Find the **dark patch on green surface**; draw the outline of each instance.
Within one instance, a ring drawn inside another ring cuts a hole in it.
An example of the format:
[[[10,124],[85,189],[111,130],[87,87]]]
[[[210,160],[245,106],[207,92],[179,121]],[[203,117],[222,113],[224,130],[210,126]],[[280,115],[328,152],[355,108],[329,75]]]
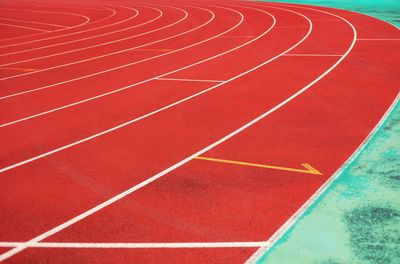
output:
[[[400,263],[400,232],[399,228],[400,218],[400,211],[389,208],[377,206],[363,206],[352,210],[346,213],[343,219],[350,234],[350,244],[355,255],[359,258],[372,264],[391,264]]]
[[[390,119],[388,123],[383,128],[384,131],[391,131],[398,126],[400,122],[400,118],[392,118],[394,119]]]
[[[332,260],[327,260],[325,261],[320,262],[322,261],[320,261],[312,263],[313,264],[343,264],[343,263]]]
[[[379,181],[386,186],[387,186],[394,189],[399,189],[400,187],[400,157],[386,155],[388,156],[385,159],[380,161],[382,163],[372,172],[374,173],[379,177]]]

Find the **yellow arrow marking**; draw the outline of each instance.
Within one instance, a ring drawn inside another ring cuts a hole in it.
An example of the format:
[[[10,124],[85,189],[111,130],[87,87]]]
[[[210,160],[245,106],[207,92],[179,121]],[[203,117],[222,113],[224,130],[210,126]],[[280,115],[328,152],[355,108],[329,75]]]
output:
[[[0,67],[0,69],[13,70],[22,71],[26,72],[37,71],[38,69],[22,68],[12,68]]]
[[[133,51],[168,51],[166,52],[170,51],[174,51],[171,49],[136,49]]]
[[[322,173],[317,170],[306,163],[302,164],[302,166],[307,169],[306,170],[300,169],[296,169],[284,167],[259,164],[258,164],[243,162],[228,160],[219,159],[203,157],[197,156],[199,157],[195,157],[195,159],[211,161],[215,162],[230,163],[230,164],[243,165],[257,167],[272,169],[279,170],[290,171],[304,173],[320,175],[322,175]]]

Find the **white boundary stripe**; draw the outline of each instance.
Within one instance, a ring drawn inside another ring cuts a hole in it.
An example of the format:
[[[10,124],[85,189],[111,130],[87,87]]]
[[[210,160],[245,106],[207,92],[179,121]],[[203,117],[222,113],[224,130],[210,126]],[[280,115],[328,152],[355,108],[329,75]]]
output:
[[[319,57],[325,57],[327,56],[340,57],[344,55],[328,54],[286,54],[283,56],[300,56],[300,57],[304,56],[309,57],[309,56],[314,57],[312,56]]]
[[[152,22],[159,19],[163,15],[162,11],[156,8],[151,8],[160,12],[159,16],[152,19],[143,23],[135,25],[129,27],[108,32],[88,37],[76,39],[70,41],[62,42],[45,46],[42,46],[34,48],[23,50],[7,53],[0,54],[0,57],[9,55],[22,53],[30,51],[37,50],[73,43],[96,38],[117,33],[139,27]],[[0,66],[6,66],[26,62],[47,58],[59,55],[64,54],[70,53],[95,47],[101,46],[129,39],[134,38],[138,36],[145,33],[141,33],[136,35],[107,42],[105,42],[95,45],[90,46],[86,46],[82,48],[70,50],[65,51],[38,57],[36,57],[19,61],[11,62],[5,64],[1,64]],[[130,8],[126,7],[127,8],[135,11],[137,14],[128,18],[120,22],[125,22],[130,20],[138,16],[139,12],[137,9]],[[46,69],[51,69],[50,67]],[[0,79],[1,81],[5,79]]]
[[[24,26],[12,24],[0,23],[0,25],[5,26],[14,27],[27,29],[32,30],[44,32],[50,32],[52,31],[40,29]]]
[[[22,42],[11,44],[0,46],[0,48],[4,48],[9,47],[22,45],[32,43],[58,38],[68,36],[79,34],[99,29],[116,25],[122,23],[126,21],[126,19],[124,20],[118,21],[113,23],[94,28],[83,30],[77,32],[73,32],[65,34],[55,36],[51,37],[40,38],[40,39],[23,42]],[[83,25],[80,24],[59,30],[60,31],[64,30],[71,29],[82,26]],[[114,13],[104,19],[104,20],[109,18],[115,15],[115,10],[109,8],[107,9],[113,10]],[[90,22],[91,25],[99,22],[102,20],[98,20],[91,23]],[[127,8],[129,7],[125,7],[123,8]],[[133,8],[128,8],[131,9]]]
[[[49,33],[50,32],[40,32],[42,33],[37,33],[25,35],[24,36],[14,37],[4,39],[0,39],[0,42],[8,41],[13,40],[20,39],[33,36],[42,35]],[[53,32],[57,32],[73,28],[81,26],[79,24],[75,26],[67,26],[64,28],[56,30],[51,31]],[[104,20],[115,15],[115,11],[112,9],[104,7],[104,8],[112,10],[114,13],[108,17],[101,20],[103,20]],[[4,46],[0,46],[0,48],[6,47],[9,46],[18,45],[18,43],[14,43],[16,44],[9,44]],[[100,20],[99,20],[88,24],[93,24],[99,22]],[[88,8],[83,8],[86,9]]]
[[[157,77],[153,79],[158,80],[174,81],[178,81],[195,82],[218,82],[216,83],[221,82],[225,82],[221,80],[207,80],[191,79],[185,79],[169,78],[157,78]]]
[[[28,12],[43,13],[52,14],[56,14],[60,15],[61,14],[65,15],[69,15],[81,17],[85,19],[86,20],[82,23],[74,26],[73,27],[81,26],[86,24],[90,22],[90,18],[84,15],[72,13],[62,12],[54,12],[50,11],[34,10],[24,9],[6,8],[2,8],[2,9],[18,11]]]
[[[326,190],[339,175],[335,173],[296,211],[267,241],[267,245],[259,248],[244,264],[253,264],[257,262],[263,255],[267,253],[276,242],[290,229],[305,212]],[[345,22],[350,26],[352,30],[354,35],[353,40],[349,48],[341,58],[337,61],[333,67],[332,67],[320,77],[317,79],[320,79],[336,67],[339,63],[343,61],[351,51],[355,45],[357,38],[357,31],[351,23],[345,19],[339,16],[322,10],[300,6],[292,5],[293,7],[297,8],[313,10],[331,15],[337,17]],[[291,5],[279,4],[279,6],[289,6]],[[338,170],[341,171],[343,167]]]
[[[161,10],[155,8],[151,8],[160,12],[159,16],[146,22],[136,25],[121,29],[92,36],[83,38],[75,39],[69,41],[57,43],[53,44],[29,49],[6,53],[0,54],[0,57],[16,54],[22,53],[30,51],[39,50],[51,47],[54,47],[67,44],[96,38],[117,33],[138,27],[147,24],[156,20],[160,18],[163,14]],[[63,52],[56,53],[34,58],[2,64],[0,66],[4,66],[16,64],[31,61],[54,56],[73,52],[103,45],[116,42],[118,41],[108,41],[110,42],[105,42],[98,45],[87,46],[83,48],[78,49],[70,50]],[[121,21],[119,22],[125,22],[133,19],[139,15],[139,11],[133,8],[125,7],[126,8],[135,11],[135,15]],[[130,38],[125,38],[128,39]],[[123,40],[125,39],[120,39]]]
[[[53,242],[27,243],[28,247],[37,248],[234,248],[253,247],[255,248],[263,246],[267,243],[265,242],[260,242],[254,241],[256,242],[188,242],[166,243],[75,243]],[[17,247],[26,243],[22,242],[0,242],[0,247]]]
[[[205,148],[195,153],[181,161],[146,180],[119,194],[106,201],[68,221],[38,236],[23,244],[0,255],[0,261],[4,260],[20,252],[27,248],[29,243],[36,243],[56,233],[81,220],[89,216],[115,202],[158,179],[193,159],[234,136],[278,109],[305,91],[316,82],[323,77],[335,67],[339,63],[335,63],[330,69],[308,85],[281,103],[276,106],[250,122],[217,141]],[[308,33],[297,43],[287,50],[273,58],[255,67],[232,78],[224,83],[218,84],[214,88],[218,87],[226,83],[239,78],[265,65],[279,57],[283,54],[293,49],[302,43],[310,34],[312,30],[312,22],[305,16],[297,12],[282,8],[274,7],[273,8],[285,10],[299,15],[305,18],[309,23],[310,27]],[[271,27],[267,32],[273,28]],[[264,11],[262,11],[265,13],[270,14]]]
[[[46,25],[51,26],[64,28],[69,26],[67,26],[54,24],[39,22],[23,20],[12,19],[0,17],[0,20],[4,20],[18,22],[31,24]]]
[[[103,58],[109,56],[111,56],[140,48],[154,44],[186,34],[193,30],[190,30],[162,39],[148,43],[126,49],[89,58],[72,62],[51,67],[35,71],[37,73],[42,72],[50,70],[69,66],[85,62]],[[156,29],[148,31],[132,36],[122,39],[112,41],[105,43],[94,45],[89,47],[85,47],[74,51],[83,50],[89,48],[97,47],[129,39],[134,38],[145,35],[165,29],[173,26],[178,24],[187,19],[189,15],[187,11],[184,10],[177,7],[172,7],[179,10],[184,11],[184,17],[172,23]],[[19,77],[29,75],[34,72],[27,72],[28,74],[25,73],[8,77],[2,78],[0,80],[5,80]],[[65,54],[71,51],[67,51],[65,52],[57,53],[56,55]],[[1,66],[6,66],[11,65],[16,63],[10,63],[8,64],[4,64],[0,65]],[[50,57],[55,55],[49,55],[41,57],[42,58]],[[36,58],[27,60],[25,61],[35,60]],[[24,60],[20,62],[25,62]],[[209,12],[211,11],[205,10]],[[213,20],[214,18],[210,19]]]

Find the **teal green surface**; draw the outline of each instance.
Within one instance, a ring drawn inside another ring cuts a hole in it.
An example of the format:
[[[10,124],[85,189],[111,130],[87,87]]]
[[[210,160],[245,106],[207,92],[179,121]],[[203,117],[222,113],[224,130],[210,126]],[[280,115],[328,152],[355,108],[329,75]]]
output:
[[[305,213],[272,248],[261,257],[257,264],[385,264],[400,264],[400,104],[397,105],[388,118],[355,160],[349,164],[339,177],[330,187]],[[276,1],[326,6],[356,11],[377,17],[399,26],[400,22],[400,0],[330,1],[298,0],[300,1]]]

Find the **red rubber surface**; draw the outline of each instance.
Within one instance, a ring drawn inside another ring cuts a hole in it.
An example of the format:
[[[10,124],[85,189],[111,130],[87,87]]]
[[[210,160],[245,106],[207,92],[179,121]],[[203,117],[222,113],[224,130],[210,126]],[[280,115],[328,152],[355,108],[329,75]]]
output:
[[[250,242],[268,240],[349,157],[368,135],[398,95],[399,29],[382,21],[356,13],[328,8],[260,2],[182,3],[134,3],[113,1],[108,5],[92,2],[82,7],[79,3],[8,3],[0,16],[33,22],[71,26],[46,33],[20,28],[0,41],[0,156],[1,172],[0,257],[11,263],[36,262],[79,263],[243,263],[256,251],[256,247],[213,248],[127,249],[39,248],[22,243],[22,250],[12,251],[6,242],[28,242],[117,243]],[[203,157],[295,168],[301,168],[301,163],[308,163],[324,174],[317,175],[199,160],[184,160],[203,149]],[[276,106],[280,106],[254,124],[206,151],[208,147]],[[142,187],[98,210],[90,211],[96,206],[141,183]],[[19,25],[47,30],[55,30],[48,25],[18,22]],[[71,225],[62,224],[88,211],[93,212]],[[176,164],[172,170],[155,180],[154,176]],[[309,88],[291,100],[286,100],[309,85]],[[5,32],[13,25],[0,27]],[[46,235],[54,228],[58,228],[54,234]]]

